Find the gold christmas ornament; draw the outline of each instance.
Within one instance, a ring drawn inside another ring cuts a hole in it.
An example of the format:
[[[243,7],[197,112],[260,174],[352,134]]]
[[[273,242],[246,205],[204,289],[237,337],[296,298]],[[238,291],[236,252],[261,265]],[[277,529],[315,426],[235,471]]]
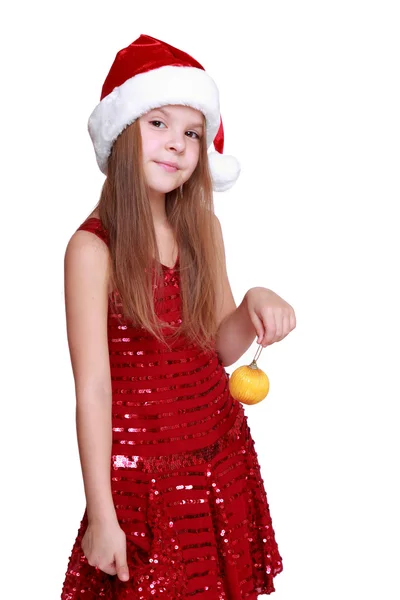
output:
[[[256,361],[260,355],[263,347],[260,345],[252,361],[249,365],[245,365],[238,368],[230,375],[229,382],[229,390],[232,397],[236,400],[248,405],[253,405],[258,403],[266,397],[269,391],[270,386],[268,376],[262,370],[258,368]]]

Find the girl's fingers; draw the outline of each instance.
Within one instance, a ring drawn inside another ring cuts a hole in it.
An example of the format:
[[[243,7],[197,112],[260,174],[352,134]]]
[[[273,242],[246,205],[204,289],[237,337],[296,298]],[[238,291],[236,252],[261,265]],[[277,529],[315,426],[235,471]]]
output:
[[[282,327],[281,334],[278,341],[280,341],[286,337],[290,331],[290,324],[289,315],[285,314],[284,314],[282,318]]]
[[[270,345],[276,341],[277,322],[275,316],[273,309],[267,307],[262,313],[264,325],[266,331],[263,338],[262,343],[263,347]]]
[[[292,331],[296,326],[296,318],[295,313],[293,309],[291,309],[290,313],[289,324],[290,326],[289,331]]]
[[[296,327],[296,318],[293,310],[287,311],[267,306],[263,310],[259,315],[253,311],[249,311],[250,318],[255,328],[257,337],[257,343],[265,347],[283,339]]]
[[[115,563],[112,563],[106,567],[103,567],[101,570],[107,574],[110,575],[116,575],[117,571],[115,566]]]
[[[257,338],[257,343],[259,343],[260,344],[264,334],[264,330],[262,322],[254,311],[249,311],[249,315],[252,323],[254,326],[256,332]]]
[[[127,563],[126,549],[125,547],[115,554],[115,561],[118,578],[123,581],[127,581],[129,578],[129,569]]]

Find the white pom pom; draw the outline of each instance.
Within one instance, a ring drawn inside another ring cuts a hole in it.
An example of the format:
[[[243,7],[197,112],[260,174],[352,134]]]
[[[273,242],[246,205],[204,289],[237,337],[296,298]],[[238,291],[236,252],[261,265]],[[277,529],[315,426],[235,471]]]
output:
[[[218,192],[222,192],[231,188],[238,178],[241,170],[240,165],[236,158],[232,156],[213,151],[208,154],[210,171],[213,182],[213,189]]]

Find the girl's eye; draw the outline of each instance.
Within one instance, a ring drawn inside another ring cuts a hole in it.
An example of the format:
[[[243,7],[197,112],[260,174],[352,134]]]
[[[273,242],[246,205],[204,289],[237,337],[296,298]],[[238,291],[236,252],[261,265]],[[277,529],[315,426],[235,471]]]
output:
[[[193,139],[199,139],[200,141],[200,137],[196,132],[192,131],[185,132],[193,135],[188,136],[191,137]],[[157,125],[159,124],[164,125],[164,123],[158,120],[152,120],[151,122],[150,120],[150,124],[154,124],[157,128],[161,128]],[[192,136],[197,136],[195,137]]]

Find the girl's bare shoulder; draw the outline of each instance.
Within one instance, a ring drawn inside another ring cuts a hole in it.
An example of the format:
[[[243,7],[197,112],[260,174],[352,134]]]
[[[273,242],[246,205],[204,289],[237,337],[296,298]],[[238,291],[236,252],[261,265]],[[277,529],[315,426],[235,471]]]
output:
[[[99,214],[97,209],[96,209],[89,215],[88,215],[87,219],[91,218],[95,218],[100,219]]]
[[[109,279],[110,259],[110,253],[105,239],[103,233],[94,228],[88,227],[89,228],[76,229],[68,241],[64,257],[64,265],[66,272],[74,273],[78,280],[82,277],[90,281],[95,285],[101,282]],[[84,224],[92,217],[98,218],[96,212],[94,212],[85,219]]]

